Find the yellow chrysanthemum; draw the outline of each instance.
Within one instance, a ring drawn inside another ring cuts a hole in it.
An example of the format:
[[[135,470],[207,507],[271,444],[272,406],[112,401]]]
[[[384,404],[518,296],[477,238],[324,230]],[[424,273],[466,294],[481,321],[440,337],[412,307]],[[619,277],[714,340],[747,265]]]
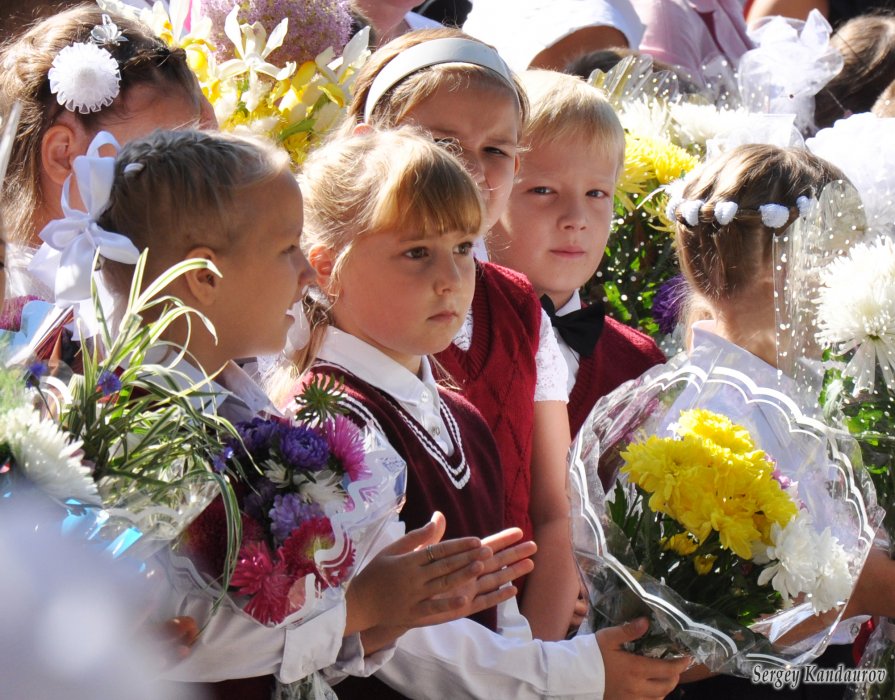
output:
[[[689,555],[696,551],[699,543],[688,533],[680,533],[666,539],[662,544],[665,549],[671,550],[680,555],[685,556]]]
[[[694,568],[698,575],[706,575],[711,572],[717,559],[717,557],[713,555],[701,555],[694,558],[693,561]]]
[[[773,477],[773,466],[764,452],[758,449],[747,429],[722,415],[699,409],[682,412],[675,429],[678,439],[652,436],[642,443],[632,443],[621,455],[625,462],[622,472],[634,483],[650,494],[649,505],[654,511],[667,514],[683,526],[699,544],[713,532],[717,532],[722,546],[745,559],[751,558],[754,543],[760,541],[770,545],[770,532],[774,524],[784,527],[797,514],[796,504]]]

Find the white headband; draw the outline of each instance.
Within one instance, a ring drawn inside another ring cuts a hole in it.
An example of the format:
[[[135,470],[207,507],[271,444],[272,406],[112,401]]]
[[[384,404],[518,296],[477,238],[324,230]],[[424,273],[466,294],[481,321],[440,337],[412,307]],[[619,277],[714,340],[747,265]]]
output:
[[[463,38],[452,37],[430,40],[411,47],[403,51],[385,65],[373,81],[368,93],[364,110],[364,120],[368,122],[376,105],[385,93],[408,76],[430,66],[448,63],[460,63],[480,66],[492,71],[505,81],[515,91],[516,90],[511,73],[505,62],[493,49],[479,42]]]

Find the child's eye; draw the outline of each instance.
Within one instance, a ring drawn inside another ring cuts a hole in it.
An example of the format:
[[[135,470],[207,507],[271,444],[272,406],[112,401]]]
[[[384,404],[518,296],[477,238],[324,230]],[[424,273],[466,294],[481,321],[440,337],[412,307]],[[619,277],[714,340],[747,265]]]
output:
[[[554,192],[551,187],[543,186],[537,186],[529,189],[528,191],[534,194],[541,195],[546,195],[551,194]]]
[[[467,241],[461,243],[455,247],[455,253],[465,256],[471,254],[473,248],[473,244],[471,241]]]
[[[416,247],[404,252],[404,256],[413,259],[422,259],[428,256],[428,249],[423,247]]]
[[[486,153],[488,153],[492,155],[496,155],[502,157],[509,157],[509,153],[508,153],[503,149],[496,147],[486,147],[485,149]]]
[[[602,190],[595,189],[587,192],[587,196],[600,199],[604,198],[609,197],[608,193]]]

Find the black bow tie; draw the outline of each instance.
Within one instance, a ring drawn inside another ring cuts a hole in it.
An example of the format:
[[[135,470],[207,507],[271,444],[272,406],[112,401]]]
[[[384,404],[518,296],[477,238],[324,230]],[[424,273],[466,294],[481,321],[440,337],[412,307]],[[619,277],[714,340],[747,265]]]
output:
[[[549,317],[553,326],[568,345],[581,356],[590,358],[603,328],[605,312],[602,304],[598,302],[562,316],[557,316],[553,301],[545,294],[540,300],[543,308]]]

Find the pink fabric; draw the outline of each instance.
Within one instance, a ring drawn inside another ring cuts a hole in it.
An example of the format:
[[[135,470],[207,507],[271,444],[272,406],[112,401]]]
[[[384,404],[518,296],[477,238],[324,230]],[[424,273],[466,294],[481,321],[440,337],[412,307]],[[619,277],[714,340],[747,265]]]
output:
[[[646,28],[640,46],[640,50],[668,63],[679,66],[690,72],[697,82],[703,82],[703,67],[715,59],[726,58],[733,69],[737,65],[741,56],[754,47],[747,35],[741,0],[632,0],[634,6]]]

